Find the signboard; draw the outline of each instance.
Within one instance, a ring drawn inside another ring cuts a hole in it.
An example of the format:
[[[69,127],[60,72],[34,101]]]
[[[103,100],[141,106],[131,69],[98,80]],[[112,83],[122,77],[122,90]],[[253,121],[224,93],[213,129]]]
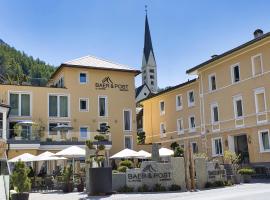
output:
[[[95,84],[95,88],[98,90],[117,89],[120,91],[128,91],[128,85],[126,84],[114,83],[109,76],[107,77],[106,77],[100,82],[96,82]]]
[[[142,164],[140,169],[131,169],[127,170],[126,175],[126,182],[127,186],[132,187],[136,187],[134,188],[141,186],[145,184],[151,187],[158,183],[164,186],[167,186],[172,184],[173,183],[173,179],[172,168],[170,163],[158,163],[154,161],[144,161]]]

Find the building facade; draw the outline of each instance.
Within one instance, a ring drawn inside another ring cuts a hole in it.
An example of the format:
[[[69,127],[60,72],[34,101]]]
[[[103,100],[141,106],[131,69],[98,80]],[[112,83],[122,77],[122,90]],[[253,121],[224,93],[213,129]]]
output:
[[[270,33],[263,34],[261,30],[254,31],[254,39],[242,45],[220,55],[215,55],[209,60],[186,71],[189,74],[198,76],[197,80],[182,87],[176,87],[158,94],[141,102],[144,108],[144,130],[146,133],[148,142],[159,142],[164,143],[164,138],[170,143],[177,140],[180,144],[184,141],[183,136],[191,142],[194,137],[194,133],[185,130],[189,126],[188,122],[191,116],[196,116],[196,134],[198,134],[198,152],[205,153],[211,158],[222,158],[226,149],[241,155],[241,162],[257,166],[270,164],[270,125],[269,116],[270,88],[268,83],[270,79],[270,61],[269,57],[270,49]],[[195,107],[193,112],[188,106],[186,90],[194,89],[195,95]],[[178,118],[183,118],[184,135],[178,134],[168,135],[173,132],[177,133],[179,129]],[[178,94],[182,94],[183,108],[177,113]],[[164,126],[164,122],[166,131],[165,138],[160,133]]]
[[[26,85],[0,85],[0,96],[1,102],[10,106],[10,115],[7,121],[7,133],[6,137],[9,144],[8,156],[11,158],[19,154],[27,152],[36,155],[43,151],[57,151],[71,145],[85,146],[85,140],[89,139],[93,140],[99,128],[105,125],[110,126],[110,131],[109,142],[105,144],[110,150],[110,154],[116,153],[124,148],[136,148],[136,114],[134,77],[141,72],[122,65],[118,64],[91,56],[87,56],[64,63],[55,71],[46,87],[38,87]],[[58,131],[53,129],[60,125],[71,127],[70,130]]]

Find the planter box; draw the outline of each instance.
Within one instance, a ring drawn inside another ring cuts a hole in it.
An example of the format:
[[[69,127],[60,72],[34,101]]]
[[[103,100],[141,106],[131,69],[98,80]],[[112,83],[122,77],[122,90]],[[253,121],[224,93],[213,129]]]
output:
[[[251,181],[251,175],[243,174],[245,175],[241,175],[242,182],[245,183],[250,183]]]
[[[109,194],[112,193],[112,168],[110,167],[106,167],[102,168],[90,168],[89,171],[89,182],[90,186],[89,195]]]
[[[14,195],[13,193],[11,197],[13,197],[10,199],[15,200],[28,200],[29,198],[29,193],[15,193]]]

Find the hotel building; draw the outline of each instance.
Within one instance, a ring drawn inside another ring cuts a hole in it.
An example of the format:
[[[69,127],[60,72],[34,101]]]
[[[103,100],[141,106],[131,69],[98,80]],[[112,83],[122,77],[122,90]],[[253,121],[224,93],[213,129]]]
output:
[[[191,143],[193,151],[200,153],[205,153],[211,158],[222,158],[226,149],[241,155],[241,162],[247,164],[258,166],[270,166],[270,122],[269,117],[270,87],[268,83],[270,79],[270,37],[270,33],[263,34],[261,30],[254,31],[254,39],[222,54],[218,55],[214,55],[211,59],[188,70],[187,73],[191,75],[197,75],[197,79],[184,83],[147,98],[140,102],[144,110],[143,123],[148,143],[159,142],[168,147],[172,142],[176,141],[180,144],[184,144],[187,141]]]
[[[74,145],[85,146],[85,140],[94,138],[101,126],[106,125],[110,125],[110,132],[109,141],[105,143],[107,149],[110,149],[110,154],[116,153],[124,148],[136,148],[136,119],[135,88],[134,77],[141,72],[126,66],[102,59],[91,56],[86,56],[81,58],[69,61],[62,64],[51,77],[51,79],[45,87],[26,85],[16,85],[0,84],[0,103],[9,106],[3,106],[0,110],[0,129],[1,137],[7,141],[8,145],[8,157],[9,159],[26,152],[36,155],[45,151],[58,151],[65,148],[70,145]],[[72,130],[56,131],[53,128],[60,125],[65,125],[72,128]],[[9,118],[7,114],[6,107],[10,107]]]

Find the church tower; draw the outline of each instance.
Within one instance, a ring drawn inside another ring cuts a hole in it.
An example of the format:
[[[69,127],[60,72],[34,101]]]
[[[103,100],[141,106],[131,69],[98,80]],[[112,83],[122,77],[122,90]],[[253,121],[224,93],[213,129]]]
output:
[[[142,66],[142,84],[146,84],[148,86],[152,93],[157,93],[158,86],[157,85],[157,68],[154,53],[152,44],[150,31],[147,14],[147,9],[146,11],[145,26],[144,45],[143,53]]]

